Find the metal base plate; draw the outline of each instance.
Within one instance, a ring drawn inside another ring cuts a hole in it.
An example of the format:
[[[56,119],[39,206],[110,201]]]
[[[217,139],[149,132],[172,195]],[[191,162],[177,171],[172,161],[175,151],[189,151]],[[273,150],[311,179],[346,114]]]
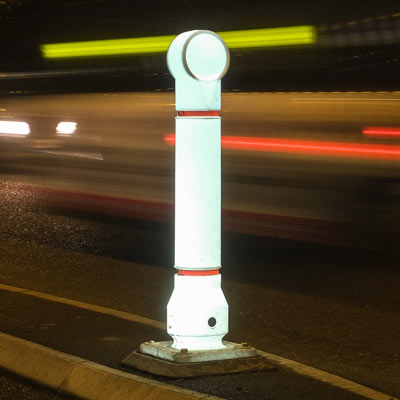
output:
[[[140,347],[140,351],[135,351],[122,361],[123,365],[131,367],[157,375],[169,377],[189,377],[235,373],[242,372],[275,369],[264,357],[257,355],[255,348],[244,344],[238,344],[230,342],[222,342],[226,345],[226,349],[214,350],[193,351],[189,352],[185,349],[182,351],[171,348],[172,341],[168,342],[145,342]]]

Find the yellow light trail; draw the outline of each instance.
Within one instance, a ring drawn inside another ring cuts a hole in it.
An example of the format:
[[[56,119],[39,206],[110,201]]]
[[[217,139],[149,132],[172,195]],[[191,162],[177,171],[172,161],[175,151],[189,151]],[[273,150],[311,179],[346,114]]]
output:
[[[89,41],[49,44],[40,45],[43,57],[48,59],[120,55],[147,54],[152,54],[163,53],[167,51],[170,44],[177,35],[169,35],[165,36],[160,36],[118,39]],[[230,49],[259,48],[277,46],[298,45],[311,44],[316,42],[316,31],[314,26],[295,26],[290,27],[244,30],[221,32],[218,33],[224,40]]]

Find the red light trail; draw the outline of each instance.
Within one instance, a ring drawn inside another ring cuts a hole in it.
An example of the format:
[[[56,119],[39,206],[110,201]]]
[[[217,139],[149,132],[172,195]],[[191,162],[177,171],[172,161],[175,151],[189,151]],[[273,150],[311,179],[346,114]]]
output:
[[[400,146],[377,144],[322,141],[309,140],[287,139],[235,136],[222,136],[221,141],[222,148],[226,149],[248,151],[270,152],[321,155],[340,157],[363,158],[378,158],[395,160],[400,161]],[[171,146],[175,145],[175,134],[171,133],[164,136],[164,141]]]
[[[367,127],[363,130],[363,134],[366,135],[387,136],[396,136],[400,137],[400,128],[396,127]]]

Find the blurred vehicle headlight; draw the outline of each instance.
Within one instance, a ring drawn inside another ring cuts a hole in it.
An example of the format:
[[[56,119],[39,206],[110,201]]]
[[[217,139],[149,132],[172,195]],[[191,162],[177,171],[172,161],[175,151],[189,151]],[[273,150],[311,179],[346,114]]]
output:
[[[62,121],[64,122],[59,122],[56,128],[57,134],[64,135],[69,135],[73,134],[76,130],[77,126],[77,123],[75,122],[70,122]]]
[[[29,134],[30,132],[30,128],[28,123],[20,121],[0,121],[0,134],[13,135],[18,135],[25,136]]]

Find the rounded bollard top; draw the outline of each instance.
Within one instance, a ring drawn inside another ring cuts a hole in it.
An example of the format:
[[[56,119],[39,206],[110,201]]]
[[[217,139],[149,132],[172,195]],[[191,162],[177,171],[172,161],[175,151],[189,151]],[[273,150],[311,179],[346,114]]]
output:
[[[177,36],[171,44],[167,56],[168,68],[175,79],[179,79],[188,75],[196,80],[208,82],[220,80],[226,73],[229,67],[230,60],[229,51],[225,43],[220,36],[211,31],[205,30],[196,30],[183,33]]]

